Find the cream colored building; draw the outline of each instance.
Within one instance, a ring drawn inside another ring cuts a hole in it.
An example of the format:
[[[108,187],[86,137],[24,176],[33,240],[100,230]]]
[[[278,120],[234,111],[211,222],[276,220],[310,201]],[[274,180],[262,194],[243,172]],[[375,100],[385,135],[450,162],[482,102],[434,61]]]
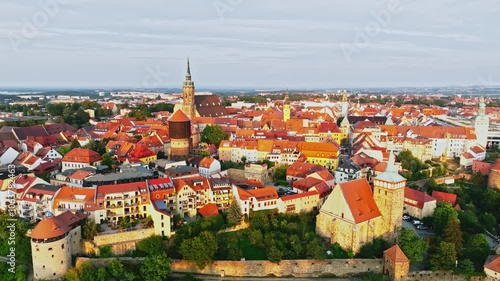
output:
[[[321,208],[317,218],[316,231],[319,235],[330,238],[332,243],[338,243],[344,249],[350,249],[355,253],[359,252],[360,248],[364,245],[372,242],[374,238],[379,237],[391,240],[402,225],[402,221],[404,198],[404,191],[407,180],[399,175],[395,163],[394,156],[391,152],[387,170],[374,179],[374,192],[372,193],[369,183],[365,178],[337,184]]]
[[[50,213],[34,228],[30,235],[31,239],[32,259],[34,278],[39,279],[53,280],[63,278],[72,265],[72,255],[76,255],[80,253],[81,232],[81,222],[87,216],[82,213],[73,213],[68,211],[57,216],[54,216]]]

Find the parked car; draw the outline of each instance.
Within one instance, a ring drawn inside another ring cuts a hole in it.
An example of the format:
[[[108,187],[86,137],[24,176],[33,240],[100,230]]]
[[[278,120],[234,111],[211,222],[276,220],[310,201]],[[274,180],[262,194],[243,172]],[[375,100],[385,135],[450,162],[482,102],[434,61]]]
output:
[[[403,220],[409,220],[410,218],[411,217],[407,215],[403,215],[402,219],[403,217]]]
[[[424,224],[420,221],[418,220],[414,220],[413,219],[412,224],[416,226],[419,225]]]
[[[420,230],[427,230],[428,228],[422,224],[418,225],[415,227]]]

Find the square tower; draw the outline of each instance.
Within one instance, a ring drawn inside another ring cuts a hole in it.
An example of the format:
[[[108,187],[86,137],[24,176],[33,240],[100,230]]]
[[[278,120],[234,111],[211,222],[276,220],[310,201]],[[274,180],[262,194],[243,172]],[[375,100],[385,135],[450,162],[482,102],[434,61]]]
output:
[[[391,151],[388,163],[388,165],[385,172],[374,178],[374,199],[382,215],[383,221],[383,235],[389,238],[393,238],[395,234],[402,225],[402,219],[404,204],[404,192],[406,185],[406,179],[400,175],[399,176],[398,170],[395,164],[395,156]]]

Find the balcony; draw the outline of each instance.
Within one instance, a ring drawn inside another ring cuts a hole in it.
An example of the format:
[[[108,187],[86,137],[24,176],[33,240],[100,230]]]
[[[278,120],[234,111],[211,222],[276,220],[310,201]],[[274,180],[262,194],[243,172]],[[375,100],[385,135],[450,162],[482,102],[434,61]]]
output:
[[[33,208],[33,206],[31,205],[21,205],[21,209],[26,210],[32,210]]]
[[[125,203],[124,206],[127,207],[134,207],[139,205],[139,202],[134,202],[132,203]]]
[[[106,209],[112,209],[121,208],[124,206],[120,204],[108,204],[110,205],[106,205]]]

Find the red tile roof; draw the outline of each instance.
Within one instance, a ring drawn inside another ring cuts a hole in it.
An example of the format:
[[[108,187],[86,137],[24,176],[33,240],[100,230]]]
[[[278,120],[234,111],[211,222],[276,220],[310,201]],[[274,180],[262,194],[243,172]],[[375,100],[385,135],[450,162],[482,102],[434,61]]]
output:
[[[500,273],[500,255],[496,255],[498,256],[489,256],[484,266],[484,268],[486,268],[492,270],[492,271]]]
[[[365,177],[361,179],[355,180],[342,183],[339,184],[343,195],[349,207],[354,219],[355,223],[359,223],[381,216],[381,214],[373,198],[372,192],[368,182]]]
[[[203,217],[214,217],[220,214],[219,213],[219,212],[216,204],[210,203],[207,204],[202,207],[203,208],[198,209],[199,214]]]
[[[449,193],[437,191],[433,191],[431,196],[437,200],[439,202],[446,202],[451,203],[452,206],[455,206],[457,200],[457,196],[458,195]]]
[[[409,263],[410,261],[398,245],[394,245],[394,246],[384,251],[384,257],[388,258],[390,260],[395,263]]]
[[[101,156],[96,152],[89,149],[83,148],[74,148],[64,156],[62,162],[66,162],[87,163],[88,164],[102,160]]]
[[[310,191],[302,193],[290,195],[288,195],[281,197],[282,202],[283,201],[287,201],[296,199],[306,197],[313,196],[317,196],[318,194],[318,192],[313,190],[314,191]]]
[[[189,122],[190,120],[188,116],[186,116],[186,115],[182,110],[178,109],[168,120],[170,122]]]
[[[408,202],[405,199],[405,204],[409,204],[413,206],[415,206],[421,209],[423,208],[424,203],[432,201],[435,201],[436,199],[428,195],[427,193],[410,188],[406,187],[405,190],[405,195],[404,193],[405,198],[414,201],[418,203]]]
[[[46,239],[55,238],[63,235],[69,231],[73,225],[86,218],[86,215],[81,213],[73,214],[70,210],[57,216],[53,217],[46,218],[40,221],[36,227],[32,231],[30,235],[31,239]]]

